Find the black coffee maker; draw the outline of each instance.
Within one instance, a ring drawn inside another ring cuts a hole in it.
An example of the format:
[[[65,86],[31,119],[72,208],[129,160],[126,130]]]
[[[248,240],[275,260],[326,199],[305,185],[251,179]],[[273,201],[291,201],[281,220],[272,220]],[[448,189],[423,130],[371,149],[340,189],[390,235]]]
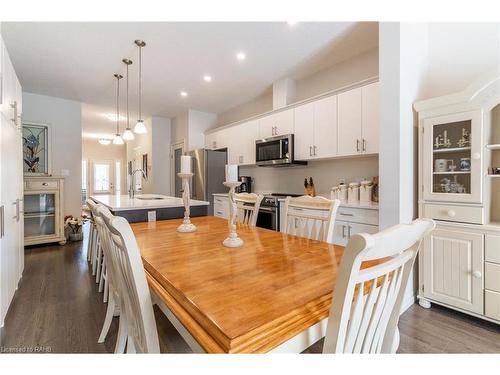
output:
[[[238,189],[238,193],[251,193],[252,191],[251,185],[252,183],[252,177],[250,176],[240,176],[239,181],[241,181],[242,182]]]

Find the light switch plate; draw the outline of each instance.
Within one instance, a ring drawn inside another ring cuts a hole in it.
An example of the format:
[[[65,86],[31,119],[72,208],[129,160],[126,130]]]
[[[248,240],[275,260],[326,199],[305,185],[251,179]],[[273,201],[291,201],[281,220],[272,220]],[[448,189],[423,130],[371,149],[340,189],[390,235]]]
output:
[[[152,222],[156,221],[156,211],[148,211],[148,222]]]

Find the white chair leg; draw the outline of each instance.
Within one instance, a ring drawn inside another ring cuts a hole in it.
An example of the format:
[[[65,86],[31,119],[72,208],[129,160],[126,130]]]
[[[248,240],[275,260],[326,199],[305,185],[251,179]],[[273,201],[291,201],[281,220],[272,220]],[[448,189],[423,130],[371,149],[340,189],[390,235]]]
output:
[[[97,251],[97,260],[96,279],[96,283],[99,283],[102,269],[102,260],[103,262],[102,255],[102,248],[100,244],[100,242],[98,242]]]
[[[108,301],[109,295],[109,291],[108,276],[106,272],[106,276],[104,280],[104,288],[103,299],[103,303],[107,303]]]
[[[103,291],[104,287],[104,283],[106,276],[106,260],[103,256],[102,258],[102,264],[99,281],[99,286],[98,291],[101,292]]]
[[[92,263],[92,275],[96,275],[97,269],[98,260],[98,256],[99,242],[97,236],[97,232],[95,232],[94,237],[94,241],[93,246],[94,246],[93,250]]]
[[[92,249],[93,228],[93,223],[91,222],[89,222],[89,231],[87,243],[87,261],[91,261]]]
[[[127,341],[128,334],[127,329],[127,322],[126,315],[121,311],[124,310],[123,306],[120,306],[120,315],[119,326],[115,348],[115,354],[122,353],[124,354]]]
[[[98,341],[98,343],[102,343],[104,342],[110,327],[115,311],[115,302],[113,296],[110,296],[110,299],[107,308],[107,310],[105,318],[101,332]]]
[[[127,345],[127,354],[132,354],[136,353],[135,344],[134,346],[133,338],[130,336],[128,336]]]

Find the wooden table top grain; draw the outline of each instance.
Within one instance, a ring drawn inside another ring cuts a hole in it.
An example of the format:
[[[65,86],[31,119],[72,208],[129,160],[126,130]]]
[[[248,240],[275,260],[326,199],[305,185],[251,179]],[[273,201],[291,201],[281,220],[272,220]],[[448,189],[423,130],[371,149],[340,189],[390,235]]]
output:
[[[141,253],[150,286],[207,352],[267,352],[328,316],[336,276],[344,248],[265,229],[239,225],[238,234],[245,242],[241,248],[226,248],[222,244],[228,233],[227,221],[216,217],[198,217],[191,220],[198,227],[195,233],[180,233],[176,230],[182,219],[132,224]]]

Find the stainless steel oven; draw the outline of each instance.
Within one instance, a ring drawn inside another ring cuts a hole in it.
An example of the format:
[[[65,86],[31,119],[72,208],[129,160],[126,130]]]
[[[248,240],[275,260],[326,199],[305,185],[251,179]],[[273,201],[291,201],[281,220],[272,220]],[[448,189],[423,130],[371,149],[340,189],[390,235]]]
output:
[[[289,134],[287,135],[283,135],[257,140],[256,141],[256,164],[259,166],[288,166],[294,164],[306,164],[306,162],[294,161],[294,134]]]
[[[279,211],[278,207],[274,206],[264,206],[260,205],[259,211],[256,225],[259,227],[272,230],[279,231]]]

